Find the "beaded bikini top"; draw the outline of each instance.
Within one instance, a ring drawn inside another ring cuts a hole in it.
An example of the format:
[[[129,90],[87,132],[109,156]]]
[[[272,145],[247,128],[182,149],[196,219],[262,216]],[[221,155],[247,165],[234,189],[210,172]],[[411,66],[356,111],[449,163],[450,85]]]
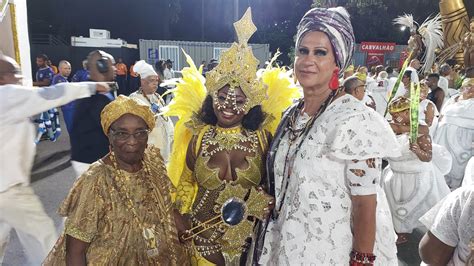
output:
[[[261,142],[260,136],[257,132],[249,131],[245,131],[246,136],[240,136],[240,139],[235,140],[233,145],[226,145],[225,139],[219,142],[220,147],[225,146],[221,150],[229,150],[233,149],[251,152],[253,151],[253,155],[245,158],[248,164],[248,165],[245,169],[235,168],[235,172],[236,178],[233,178],[232,184],[239,184],[245,188],[251,188],[259,185],[262,177],[263,162],[262,157],[262,146],[257,145]],[[204,134],[201,146],[201,151],[196,160],[195,165],[194,177],[200,186],[208,190],[214,190],[220,187],[225,181],[219,177],[220,168],[213,168],[208,165],[209,161],[214,153],[213,152],[209,153],[207,150],[211,138],[215,137],[216,127],[212,127]],[[248,141],[252,146],[248,148],[241,144]],[[237,135],[242,133],[233,133]]]

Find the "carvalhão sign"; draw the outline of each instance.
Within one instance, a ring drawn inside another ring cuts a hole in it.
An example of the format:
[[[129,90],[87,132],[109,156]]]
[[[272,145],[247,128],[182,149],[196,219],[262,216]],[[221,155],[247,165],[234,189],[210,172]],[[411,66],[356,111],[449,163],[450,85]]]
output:
[[[372,52],[393,52],[395,49],[396,43],[380,42],[361,42],[361,46],[360,47],[361,51]]]

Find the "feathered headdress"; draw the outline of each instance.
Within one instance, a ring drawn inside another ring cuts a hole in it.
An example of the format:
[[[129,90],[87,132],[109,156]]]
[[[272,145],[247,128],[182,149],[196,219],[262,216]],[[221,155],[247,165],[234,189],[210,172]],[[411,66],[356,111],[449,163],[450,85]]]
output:
[[[422,65],[420,71],[423,73],[430,70],[436,59],[435,50],[443,46],[443,34],[442,27],[441,16],[442,15],[438,14],[432,18],[428,17],[418,28],[418,23],[414,20],[412,14],[405,14],[394,19],[393,22],[396,25],[401,25],[409,28],[411,32],[416,32],[420,35],[424,45],[425,49],[421,59]]]
[[[405,14],[403,15],[398,17],[393,20],[393,24],[397,25],[401,25],[402,27],[406,27],[410,29],[410,31],[412,31],[416,32],[416,31],[418,27],[418,23],[413,19],[413,15],[409,14]]]
[[[444,46],[441,16],[442,15],[438,14],[432,18],[428,17],[421,25],[418,31],[422,37],[423,43],[425,46],[425,51],[422,58],[423,65],[420,71],[423,73],[430,70],[436,59],[435,50]]]
[[[205,126],[198,118],[201,108],[206,96],[231,82],[233,86],[240,86],[250,101],[249,108],[260,104],[267,115],[261,129],[274,133],[284,110],[292,104],[294,99],[300,96],[297,88],[290,77],[290,72],[278,67],[274,69],[271,65],[278,55],[274,56],[267,68],[256,73],[255,59],[250,48],[244,45],[234,43],[225,53],[220,63],[206,80],[202,75],[202,67],[198,69],[189,55],[183,52],[189,65],[182,70],[182,78],[167,82],[177,86],[171,91],[175,96],[169,105],[164,108],[163,115],[168,116],[178,116],[178,121],[175,126],[173,147],[168,166],[168,174],[173,184],[177,186],[184,169],[187,147],[194,134],[197,134]],[[255,26],[252,22],[249,9],[240,21],[234,24],[240,40],[248,40],[255,31]],[[226,60],[234,60],[232,68]],[[246,75],[237,76],[241,72]],[[253,78],[251,78],[250,71],[252,71]],[[239,66],[243,68],[238,71]]]

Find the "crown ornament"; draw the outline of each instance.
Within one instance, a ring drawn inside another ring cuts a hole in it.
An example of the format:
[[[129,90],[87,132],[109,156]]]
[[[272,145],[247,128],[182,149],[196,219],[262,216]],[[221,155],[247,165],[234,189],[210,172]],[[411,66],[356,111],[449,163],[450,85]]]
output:
[[[402,96],[403,97],[399,97],[390,103],[389,108],[389,112],[390,114],[394,114],[400,112],[410,109],[410,99]]]
[[[238,43],[234,42],[231,47],[223,52],[220,59],[220,63],[211,71],[206,74],[206,85],[209,95],[214,96],[219,90],[228,85],[233,89],[240,87],[247,98],[247,104],[245,105],[246,113],[255,106],[260,105],[266,96],[265,88],[262,82],[257,77],[256,73],[259,61],[253,54],[252,50],[247,43],[251,36],[255,33],[257,29],[252,20],[250,7],[248,8],[242,18],[238,21],[234,23],[234,28],[236,32]]]

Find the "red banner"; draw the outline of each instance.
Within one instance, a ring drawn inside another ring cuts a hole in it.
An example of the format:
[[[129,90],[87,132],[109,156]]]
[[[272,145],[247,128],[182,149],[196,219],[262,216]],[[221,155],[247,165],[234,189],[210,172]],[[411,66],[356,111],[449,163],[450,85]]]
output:
[[[396,43],[378,42],[362,42],[360,48],[361,51],[372,52],[377,52],[381,53],[386,52],[393,52],[395,49]]]
[[[367,55],[366,65],[370,70],[371,66],[384,65],[384,55],[385,54],[381,53],[368,52]]]

